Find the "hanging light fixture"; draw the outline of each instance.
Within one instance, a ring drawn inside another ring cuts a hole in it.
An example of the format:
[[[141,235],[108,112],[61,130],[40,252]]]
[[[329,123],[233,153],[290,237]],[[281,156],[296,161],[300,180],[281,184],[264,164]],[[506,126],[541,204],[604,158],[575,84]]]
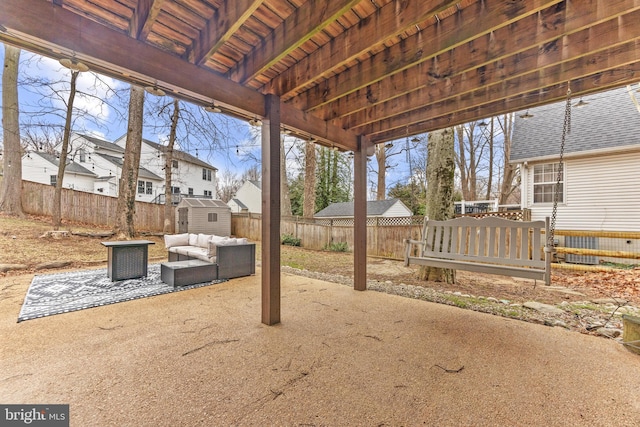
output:
[[[524,119],[528,119],[534,117],[534,115],[530,114],[528,109],[524,114],[519,115],[520,118]]]
[[[222,111],[218,106],[217,107],[213,101],[211,104],[204,107],[205,111],[212,113],[221,113]]]
[[[388,149],[391,149],[393,147],[393,143],[391,142],[390,142],[386,144],[385,145],[384,147]]]
[[[580,108],[585,106],[589,104],[590,103],[585,101],[581,98],[580,98],[579,102],[573,105],[574,108]]]
[[[157,86],[157,84],[152,85],[154,86],[147,86],[144,88],[146,92],[156,96],[165,96],[166,92],[162,89]]]
[[[478,124],[479,127],[483,127],[484,128],[488,126],[488,122],[487,124],[483,119],[482,121],[478,123]]]
[[[411,139],[411,142],[416,143],[420,142],[421,141],[419,137],[415,136]]]
[[[89,67],[85,64],[84,63],[79,61],[74,58],[63,58],[59,60],[59,63],[66,68],[67,68],[75,72],[84,72],[89,71]]]
[[[249,125],[254,126],[252,127],[257,127],[262,125],[262,121],[256,118],[249,120]]]

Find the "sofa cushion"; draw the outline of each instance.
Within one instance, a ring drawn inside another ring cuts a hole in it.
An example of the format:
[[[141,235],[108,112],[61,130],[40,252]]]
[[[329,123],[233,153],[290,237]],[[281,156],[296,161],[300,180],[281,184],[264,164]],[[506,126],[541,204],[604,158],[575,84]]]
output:
[[[200,233],[197,237],[197,242],[196,246],[207,249],[208,247],[208,243],[212,236],[210,235]]]
[[[197,244],[198,234],[192,233],[190,233],[189,236],[189,243],[187,243],[191,246],[197,246]]]
[[[182,234],[168,235],[164,235],[165,248],[169,248],[177,246],[185,246],[189,245],[189,235],[187,232]]]
[[[217,242],[216,244],[220,246],[229,246],[238,244],[238,243],[236,238],[227,238],[227,239]]]

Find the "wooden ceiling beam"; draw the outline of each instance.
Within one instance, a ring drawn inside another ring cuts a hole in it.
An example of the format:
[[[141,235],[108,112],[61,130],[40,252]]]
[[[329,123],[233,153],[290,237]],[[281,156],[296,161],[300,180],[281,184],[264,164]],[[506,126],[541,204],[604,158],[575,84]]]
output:
[[[190,61],[198,65],[202,65],[226,43],[262,4],[265,0],[224,0],[220,7],[211,19],[206,23],[206,27],[200,32],[199,38],[195,41],[189,54]]]
[[[129,35],[132,37],[142,41],[146,40],[162,8],[162,6],[165,0],[138,0],[137,4],[130,22],[129,31]]]
[[[488,92],[496,94],[505,86],[516,92],[525,92],[535,89],[534,85],[538,84],[537,75],[543,72],[547,75],[559,74],[563,68],[569,70],[561,79],[572,79],[578,77],[576,66],[581,66],[584,60],[602,63],[602,55],[610,55],[608,61],[613,64],[628,61],[623,50],[630,50],[632,55],[638,53],[633,43],[627,44],[640,38],[640,9],[619,19],[615,18],[592,27],[566,36],[542,48],[535,47],[481,68],[474,69],[447,79],[442,79],[420,89],[334,121],[339,126],[356,130],[360,127],[392,116],[400,111],[409,111],[422,108],[470,93],[475,93],[479,87],[487,88]],[[515,80],[518,84],[509,84]]]
[[[285,98],[292,92],[298,91],[306,85],[319,78],[329,76],[336,70],[371,49],[372,45],[378,45],[393,37],[397,36],[410,27],[418,25],[456,4],[458,1],[425,0],[400,3],[393,1],[380,8],[360,24],[347,29],[336,37],[333,41],[322,46],[314,52],[283,72],[264,86],[263,91],[267,93],[275,93]]]
[[[228,73],[229,78],[244,85],[271,67],[329,25],[333,23],[362,0],[309,0],[299,7],[276,28],[271,33]]]
[[[562,3],[562,0],[536,1],[495,2],[493,8],[485,7],[485,2],[479,2],[452,15],[429,27],[333,77],[288,101],[297,108],[306,111],[313,110],[390,76],[403,71],[438,55],[463,45],[471,41],[547,8],[555,4]],[[537,28],[533,27],[526,30],[531,31]]]
[[[530,108],[560,101],[566,97],[567,89],[567,81],[546,87],[542,87],[530,92],[467,108],[463,104],[459,110],[454,107],[449,109],[450,113],[439,116],[423,111],[404,114],[404,123],[399,123],[400,117],[396,118],[397,126],[383,128],[383,124],[379,123],[380,127],[376,126],[380,131],[374,130],[369,136],[373,143],[380,143],[434,130],[466,123],[475,120]],[[573,97],[581,96],[595,92],[599,92],[633,83],[637,83],[640,78],[640,60],[630,64],[596,73],[577,79],[571,80],[570,85]]]
[[[48,2],[40,0],[1,0],[0,7],[0,41],[28,49],[58,59],[72,54],[96,71],[119,79],[137,84],[157,83],[159,87],[168,90],[172,96],[205,104],[212,99],[232,114],[242,117],[265,116],[265,96],[256,91],[230,81],[222,76],[197,66],[169,53]],[[334,126],[321,119],[283,104],[282,109],[283,124],[288,125],[301,134],[307,134],[317,138],[326,145],[336,145],[346,150],[357,150],[358,138],[356,134]]]
[[[601,21],[603,16],[610,16],[615,19],[601,22],[616,25],[616,18],[628,12],[635,12],[639,8],[630,8],[628,3],[623,5],[619,3],[605,15],[598,9],[578,6],[580,13],[569,12],[564,9],[551,8],[523,19],[516,25],[502,28],[444,54],[437,56],[426,62],[377,82],[326,105],[315,111],[316,115],[326,120],[340,118],[391,100],[413,91],[433,85],[443,78],[454,79],[461,74],[484,67],[492,67],[501,60],[520,54],[527,58],[533,49],[560,50],[559,39],[563,34],[579,33],[578,40],[583,36],[588,38],[590,25],[594,25]],[[532,28],[536,26],[536,30],[521,32],[519,27]],[[534,64],[526,63],[534,68],[545,64]],[[519,66],[520,72],[526,68]]]

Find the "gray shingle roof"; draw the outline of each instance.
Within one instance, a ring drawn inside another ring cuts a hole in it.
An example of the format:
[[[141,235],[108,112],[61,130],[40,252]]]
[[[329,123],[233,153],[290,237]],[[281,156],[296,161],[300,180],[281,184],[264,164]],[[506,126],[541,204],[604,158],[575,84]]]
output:
[[[248,208],[243,202],[236,198],[234,198],[232,199],[235,204],[242,209],[248,209]]]
[[[315,217],[354,217],[354,202],[342,202],[340,203],[333,203],[315,214]],[[378,216],[383,214],[395,204],[399,200],[394,198],[395,199],[391,199],[376,201],[367,201],[367,216]]]
[[[173,158],[177,160],[181,160],[187,162],[198,165],[199,166],[217,171],[218,169],[213,166],[186,152],[174,149],[173,154]],[[168,147],[148,140],[143,138],[143,142],[162,152],[166,152]]]
[[[80,164],[76,162],[68,162],[65,168],[65,172],[74,173],[91,176],[97,176],[95,174]],[[36,154],[58,167],[59,167],[59,160],[56,155],[51,154],[43,152],[35,152],[32,154]]]
[[[568,155],[596,150],[620,148],[640,143],[640,113],[633,102],[626,87],[586,96],[582,99],[589,104],[580,108],[571,107],[571,132],[566,136],[565,151]],[[550,158],[559,156],[566,102],[562,102],[539,107],[529,110],[533,117],[525,119],[519,117],[523,112],[516,113],[510,159],[513,162],[543,158]],[[571,103],[575,105],[580,100],[574,98]],[[640,94],[635,95],[640,101]]]
[[[162,181],[164,179],[159,176],[148,170],[142,167],[139,167],[138,178],[142,178],[151,179]],[[119,167],[123,167],[123,162],[122,158],[121,158],[99,153],[94,154],[101,157],[118,166]]]
[[[106,141],[96,137],[91,136],[84,134],[77,134],[80,136],[93,143],[98,147],[122,153],[124,153],[124,149],[116,144]]]
[[[227,210],[231,209],[228,205],[220,200],[203,198],[184,198],[180,200],[179,206],[197,207],[212,208],[221,208]]]

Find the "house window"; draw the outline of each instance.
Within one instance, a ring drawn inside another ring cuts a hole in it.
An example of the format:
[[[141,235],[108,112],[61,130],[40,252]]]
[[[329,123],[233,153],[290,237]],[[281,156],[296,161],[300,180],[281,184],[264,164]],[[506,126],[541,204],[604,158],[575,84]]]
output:
[[[202,171],[202,176],[203,180],[210,181],[212,180],[212,175],[211,170],[209,170],[205,168],[203,168]]]
[[[180,187],[173,187],[172,185],[171,190],[172,194],[180,194]]]
[[[152,182],[146,182],[146,194],[151,195],[153,194],[153,186]]]
[[[210,198],[212,197],[212,191],[204,190],[204,196]]]
[[[50,183],[52,186],[56,186],[57,184],[57,175],[50,175]]]
[[[82,163],[86,162],[86,155],[85,151],[81,149],[78,153],[79,155],[79,162]]]
[[[172,160],[172,167],[177,169],[178,167],[178,161],[176,160]]]
[[[212,212],[208,213],[208,222],[217,222],[217,213],[213,213]]]
[[[193,188],[188,188],[188,194],[189,196],[193,196],[194,195],[194,191]]]
[[[145,192],[145,181],[139,180],[137,190],[138,194],[144,194]]]
[[[560,164],[561,163],[550,163],[548,164],[540,164],[534,166],[533,195],[533,203],[553,203]],[[564,167],[560,180],[558,194],[558,203],[564,203]]]

